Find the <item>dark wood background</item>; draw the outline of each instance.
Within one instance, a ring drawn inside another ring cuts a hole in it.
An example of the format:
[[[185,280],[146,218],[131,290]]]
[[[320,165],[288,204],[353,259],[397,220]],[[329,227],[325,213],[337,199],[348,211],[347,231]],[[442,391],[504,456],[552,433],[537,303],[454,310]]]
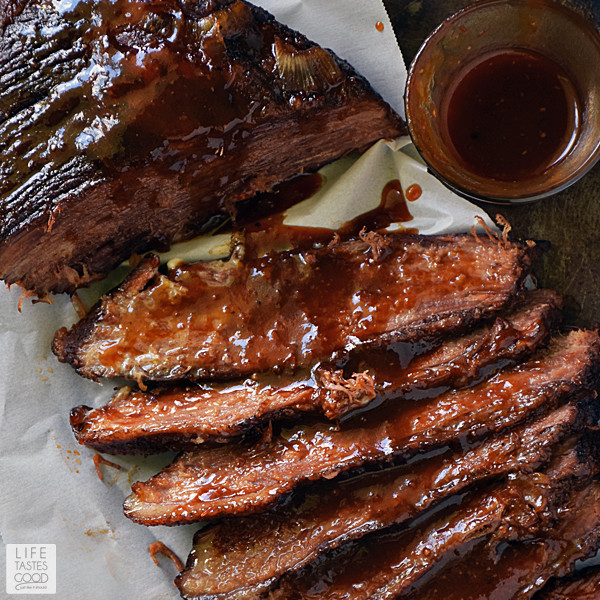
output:
[[[541,285],[555,289],[565,294],[567,303],[566,318],[568,324],[583,326],[600,325],[600,162],[582,179],[564,192],[530,205],[514,206],[480,205],[491,215],[502,213],[512,225],[514,235],[523,238],[551,241],[552,246],[537,269],[536,274]],[[475,0],[384,0],[403,54],[408,65],[427,35],[445,18],[454,12],[477,1]],[[564,0],[562,3],[577,9],[600,27],[600,0]]]

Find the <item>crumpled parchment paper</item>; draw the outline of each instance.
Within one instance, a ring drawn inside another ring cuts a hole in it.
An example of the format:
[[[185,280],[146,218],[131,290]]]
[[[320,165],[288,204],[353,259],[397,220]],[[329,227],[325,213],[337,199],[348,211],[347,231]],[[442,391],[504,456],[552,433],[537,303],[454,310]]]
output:
[[[63,600],[127,599],[165,600],[179,596],[172,582],[177,571],[169,561],[161,560],[161,569],[153,564],[146,548],[157,539],[167,543],[185,562],[196,526],[147,528],[130,522],[122,515],[122,502],[133,480],[149,477],[170,461],[170,454],[146,459],[136,457],[108,457],[123,466],[121,471],[104,466],[105,481],[100,483],[92,463],[93,453],[75,443],[68,421],[70,408],[80,404],[99,406],[112,396],[115,382],[93,383],[78,376],[69,366],[59,364],[49,349],[55,329],[73,323],[77,318],[68,298],[58,296],[52,305],[25,302],[21,314],[16,310],[21,291],[0,287],[0,520],[0,532],[4,543],[54,543],[57,547],[57,597]],[[379,204],[383,187],[392,179],[399,178],[405,189],[415,182],[424,189],[421,198],[409,204],[414,220],[406,224],[424,233],[470,230],[476,215],[485,216],[481,210],[452,194],[427,172],[407,139],[379,143],[357,160],[345,159],[324,169],[326,184],[314,197],[288,210],[286,224],[340,225],[352,217]],[[348,60],[399,113],[403,114],[402,98],[407,71],[381,0],[262,0],[258,3],[274,13],[276,17]],[[188,258],[211,257],[209,250],[223,241],[219,238],[179,245],[168,255]],[[378,21],[384,24],[382,32],[375,27]],[[94,287],[86,297],[99,292]]]

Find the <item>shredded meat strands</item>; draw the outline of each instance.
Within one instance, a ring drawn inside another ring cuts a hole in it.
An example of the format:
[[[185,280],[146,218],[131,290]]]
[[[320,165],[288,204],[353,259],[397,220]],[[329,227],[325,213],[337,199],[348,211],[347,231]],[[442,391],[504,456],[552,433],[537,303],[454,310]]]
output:
[[[88,309],[77,293],[76,291],[70,298],[71,303],[79,319],[81,319],[85,317],[88,311]]]
[[[21,295],[18,304],[17,308],[19,312],[23,312],[22,311],[23,302],[28,298],[32,298],[32,303],[35,304],[40,302],[48,304],[53,304],[53,299],[47,294],[39,296],[34,292],[28,290],[24,290]]]
[[[363,227],[363,229],[358,233],[361,240],[369,245],[372,253],[373,258],[377,261],[386,254],[386,252],[390,245],[389,240],[375,231],[367,231],[367,227]]]
[[[476,224],[471,229],[472,234],[477,241],[481,241],[476,229],[477,224],[482,227],[490,240],[500,242],[506,247],[510,242],[508,236],[512,229],[512,227],[506,218],[502,214],[497,214],[495,220],[498,226],[502,228],[501,234],[492,230],[482,218],[478,216],[475,217]]]
[[[332,391],[336,391],[346,397],[346,402],[341,402],[337,398],[335,402],[330,400],[325,402],[323,407],[325,415],[332,420],[338,419],[348,411],[348,407],[359,407],[367,404],[376,397],[375,384],[373,377],[366,373],[353,373],[351,378],[345,379],[341,370],[323,370],[316,373],[319,385]]]
[[[156,541],[149,545],[148,550],[150,554],[152,559],[156,565],[160,567],[160,565],[155,555],[157,554],[161,554],[168,558],[172,561],[179,572],[183,570],[184,566],[182,562],[174,552],[161,541]]]
[[[100,455],[101,454],[96,453],[93,458],[94,465],[98,476],[101,481],[104,481],[104,477],[102,471],[100,467],[101,464],[112,467],[118,470],[121,470],[121,466],[113,462],[109,461]]]

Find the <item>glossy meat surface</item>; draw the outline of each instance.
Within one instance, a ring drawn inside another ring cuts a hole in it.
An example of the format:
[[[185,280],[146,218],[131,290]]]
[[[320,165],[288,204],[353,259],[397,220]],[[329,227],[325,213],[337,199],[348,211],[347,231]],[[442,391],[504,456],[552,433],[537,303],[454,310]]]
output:
[[[0,148],[3,158],[0,174],[0,278],[38,293],[69,291],[98,278],[135,252],[164,247],[200,233],[215,214],[235,214],[236,203],[304,171],[313,170],[353,150],[363,148],[383,137],[393,138],[407,132],[401,120],[348,64],[276,21],[268,13],[241,0],[73,0],[30,0],[9,3],[0,23]]]
[[[462,556],[449,561],[430,581],[425,580],[416,590],[399,597],[408,600],[488,600],[492,598],[519,600],[530,600],[552,577],[562,577],[570,573],[578,560],[584,560],[592,556],[600,545],[600,484],[596,480],[564,504],[561,518],[553,529],[542,536],[529,536],[533,539],[517,543],[510,543],[498,549],[482,544]],[[598,598],[597,590],[589,597],[584,596],[585,600]],[[577,595],[567,595],[564,600],[578,600]]]
[[[194,540],[194,547],[188,559],[188,566],[179,577],[177,583],[184,597],[226,600],[253,598],[273,585],[287,571],[296,570],[313,561],[322,553],[368,533],[405,522],[431,507],[435,503],[470,486],[513,472],[536,470],[550,459],[553,447],[559,442],[593,420],[592,414],[586,419],[586,407],[569,404],[531,424],[527,424],[488,440],[468,451],[454,452],[448,450],[440,455],[414,463],[351,479],[302,494],[271,511],[250,517],[226,519],[211,527],[199,531]]]
[[[426,517],[415,520],[407,529],[385,535],[370,536],[361,542],[347,545],[338,552],[323,556],[317,563],[282,580],[281,585],[268,596],[274,600],[314,598],[314,590],[319,589],[319,598],[363,600],[370,598],[391,599],[408,596],[412,586],[447,559],[451,559],[482,542],[493,556],[494,549],[517,540],[535,539],[550,534],[565,516],[564,505],[581,501],[580,490],[586,486],[598,468],[597,452],[588,450],[582,443],[566,448],[545,471],[509,477],[507,482],[464,496],[458,496]],[[463,585],[450,582],[439,591],[446,594],[445,598],[466,598],[471,589],[482,591],[482,587],[471,585],[465,576]],[[493,577],[488,569],[474,569],[482,583]],[[500,596],[512,600],[513,595]],[[423,598],[433,598],[425,592]],[[481,598],[493,598],[482,593]]]
[[[98,451],[116,453],[147,453],[240,435],[256,424],[281,418],[297,417],[304,413],[323,413],[328,419],[337,419],[351,410],[364,406],[377,396],[378,400],[423,394],[425,390],[443,386],[460,387],[481,376],[481,369],[499,366],[501,361],[522,359],[530,354],[544,341],[560,318],[561,299],[555,293],[544,290],[534,290],[511,312],[467,335],[424,344],[391,344],[385,349],[358,350],[339,364],[318,366],[308,378],[265,376],[230,386],[203,385],[160,389],[146,392],[123,387],[106,406],[96,409],[77,407],[71,412],[71,424],[79,442]]]
[[[388,233],[316,249],[284,252],[256,259],[206,262],[177,266],[165,275],[159,274],[157,259],[147,259],[123,286],[102,299],[99,305],[69,331],[63,328],[55,336],[53,350],[60,360],[71,364],[86,377],[124,377],[141,380],[168,380],[209,378],[233,378],[268,370],[292,370],[330,358],[333,353],[354,345],[386,341],[413,341],[446,331],[457,331],[508,306],[514,299],[530,269],[532,247],[466,235],[426,237]]]
[[[421,452],[456,442],[466,443],[515,425],[524,419],[550,410],[565,398],[585,397],[597,384],[600,341],[597,331],[575,331],[554,340],[547,351],[517,366],[498,373],[490,379],[466,389],[447,392],[426,401],[390,402],[339,424],[300,425],[279,431],[266,431],[262,442],[252,446],[236,445],[184,453],[160,473],[146,482],[137,482],[125,503],[125,514],[135,521],[149,525],[183,523],[201,519],[258,511],[274,503],[278,496],[290,491],[301,482],[335,476],[339,473],[367,464],[387,462],[394,458],[407,458]]]
[[[597,566],[584,570],[569,578],[556,581],[544,588],[540,594],[535,596],[535,600],[597,600],[600,595],[600,567]]]

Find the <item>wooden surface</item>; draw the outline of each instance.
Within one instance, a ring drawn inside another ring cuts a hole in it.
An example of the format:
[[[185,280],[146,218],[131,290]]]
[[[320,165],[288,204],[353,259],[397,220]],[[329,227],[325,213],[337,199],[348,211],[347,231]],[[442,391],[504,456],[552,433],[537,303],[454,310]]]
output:
[[[581,326],[600,325],[600,162],[582,179],[564,192],[530,205],[508,207],[486,204],[481,206],[491,215],[502,213],[512,225],[514,235],[522,238],[548,240],[553,245],[536,272],[540,285],[558,290],[566,296],[567,304],[566,318],[568,323]],[[408,65],[424,39],[445,17],[470,4],[474,0],[384,0],[405,59]],[[600,26],[600,0],[564,0],[564,4],[575,6]]]

